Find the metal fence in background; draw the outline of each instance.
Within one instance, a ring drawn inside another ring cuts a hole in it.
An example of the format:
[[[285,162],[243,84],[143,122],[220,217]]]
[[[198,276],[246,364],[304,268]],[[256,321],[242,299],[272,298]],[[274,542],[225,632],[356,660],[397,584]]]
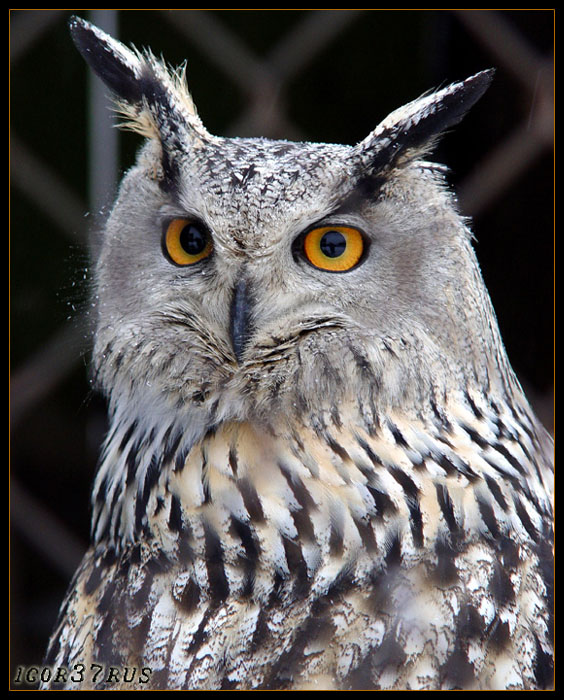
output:
[[[387,112],[432,87],[494,64],[497,78],[474,119],[472,141],[467,130],[447,137],[444,155],[462,177],[456,184],[462,211],[475,217],[478,253],[512,360],[542,420],[552,428],[553,324],[553,156],[554,116],[553,45],[554,20],[553,11],[195,11],[101,11],[77,12],[128,43],[151,46],[171,62],[188,58],[188,79],[201,112],[209,113],[224,134],[326,140],[325,135],[350,143],[363,137]],[[24,10],[11,12],[11,401],[12,665],[38,663],[66,585],[84,551],[88,528],[88,493],[104,428],[103,405],[89,394],[87,375],[89,326],[88,297],[82,277],[88,278],[88,230],[110,200],[121,170],[130,162],[136,144],[110,127],[107,92],[87,71],[67,36],[66,24],[71,12],[62,10]]]

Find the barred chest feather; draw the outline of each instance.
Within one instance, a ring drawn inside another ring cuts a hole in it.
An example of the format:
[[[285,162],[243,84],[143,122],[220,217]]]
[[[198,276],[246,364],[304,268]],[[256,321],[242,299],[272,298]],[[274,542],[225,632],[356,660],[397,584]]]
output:
[[[307,426],[288,417],[283,426],[228,422],[211,429],[192,446],[172,431],[148,432],[135,422],[114,424],[95,489],[94,543],[72,585],[47,658],[54,667],[115,669],[110,683],[106,671],[90,681],[93,688],[132,688],[131,675],[136,669],[147,688],[223,689],[383,689],[522,688],[545,687],[551,683],[552,578],[550,512],[544,465],[531,456],[543,454],[542,440],[524,410],[468,393],[453,396],[434,421],[410,420],[398,415],[374,416],[370,422],[351,406]],[[73,683],[71,673],[65,687],[87,687]]]

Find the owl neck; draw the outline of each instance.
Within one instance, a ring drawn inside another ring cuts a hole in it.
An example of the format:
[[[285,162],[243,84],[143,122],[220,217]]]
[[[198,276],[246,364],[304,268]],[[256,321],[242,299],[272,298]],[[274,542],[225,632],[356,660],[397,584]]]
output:
[[[115,420],[106,444],[103,461],[95,484],[93,540],[123,557],[141,549],[158,550],[168,563],[187,569],[199,590],[213,596],[252,594],[266,599],[282,586],[312,586],[324,590],[344,575],[369,576],[393,563],[422,559],[436,552],[438,542],[453,542],[464,527],[467,539],[491,536],[492,527],[500,537],[527,510],[516,501],[515,492],[540,512],[550,510],[539,464],[517,464],[516,449],[531,454],[538,439],[526,416],[518,417],[514,408],[469,392],[453,398],[430,418],[409,419],[398,415],[372,415],[370,421],[356,411],[345,420],[344,415],[318,415],[313,423],[278,417],[275,430],[272,422],[227,421],[197,435],[144,425],[140,420]],[[525,538],[533,525],[530,520],[521,525]],[[511,472],[511,493],[502,477]],[[495,488],[474,487],[496,481]]]

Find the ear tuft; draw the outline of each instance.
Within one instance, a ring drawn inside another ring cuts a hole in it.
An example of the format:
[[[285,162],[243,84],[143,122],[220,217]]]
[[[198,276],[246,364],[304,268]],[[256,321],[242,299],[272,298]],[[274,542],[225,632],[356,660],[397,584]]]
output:
[[[184,79],[184,67],[171,72],[149,52],[141,53],[134,49],[130,49],[87,21],[74,16],[68,22],[72,38],[79,51],[88,64],[115,95],[117,112],[125,118],[123,126],[151,138],[157,137],[164,141],[171,134],[186,133],[189,143],[190,135],[200,140],[211,138],[198,116]]]
[[[477,102],[491,84],[495,70],[491,69],[482,71],[461,82],[455,83],[435,92],[428,93],[391,113],[367,138],[357,145],[356,150],[364,166],[374,174],[383,169],[397,165],[400,159],[411,159],[419,156],[430,149],[445,130],[460,122],[469,109]]]
[[[139,56],[95,26],[79,17],[73,16],[69,22],[69,26],[72,38],[77,48],[90,67],[119,98],[130,103],[138,103],[142,97],[139,82],[141,76],[143,64]]]

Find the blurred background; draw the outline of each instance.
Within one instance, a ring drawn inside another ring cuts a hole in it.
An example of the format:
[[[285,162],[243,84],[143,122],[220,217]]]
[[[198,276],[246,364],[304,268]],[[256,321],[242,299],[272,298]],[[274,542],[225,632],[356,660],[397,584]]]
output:
[[[433,159],[447,164],[464,213],[473,217],[477,253],[512,363],[543,423],[552,431],[554,358],[554,239],[553,76],[554,18],[553,10],[489,11],[362,10],[358,11],[255,10],[99,11],[75,11],[129,44],[148,46],[174,66],[187,60],[187,79],[200,114],[210,132],[222,135],[265,136],[353,144],[363,139],[389,112],[426,91],[492,66],[498,70],[492,87],[458,127],[441,141]],[[40,665],[63,595],[89,539],[89,493],[105,428],[105,405],[89,386],[89,232],[97,227],[111,202],[116,181],[134,160],[140,137],[113,129],[107,95],[73,46],[66,26],[71,10],[11,10],[10,15],[11,226],[10,243],[11,448],[10,473],[11,679],[18,666]]]

